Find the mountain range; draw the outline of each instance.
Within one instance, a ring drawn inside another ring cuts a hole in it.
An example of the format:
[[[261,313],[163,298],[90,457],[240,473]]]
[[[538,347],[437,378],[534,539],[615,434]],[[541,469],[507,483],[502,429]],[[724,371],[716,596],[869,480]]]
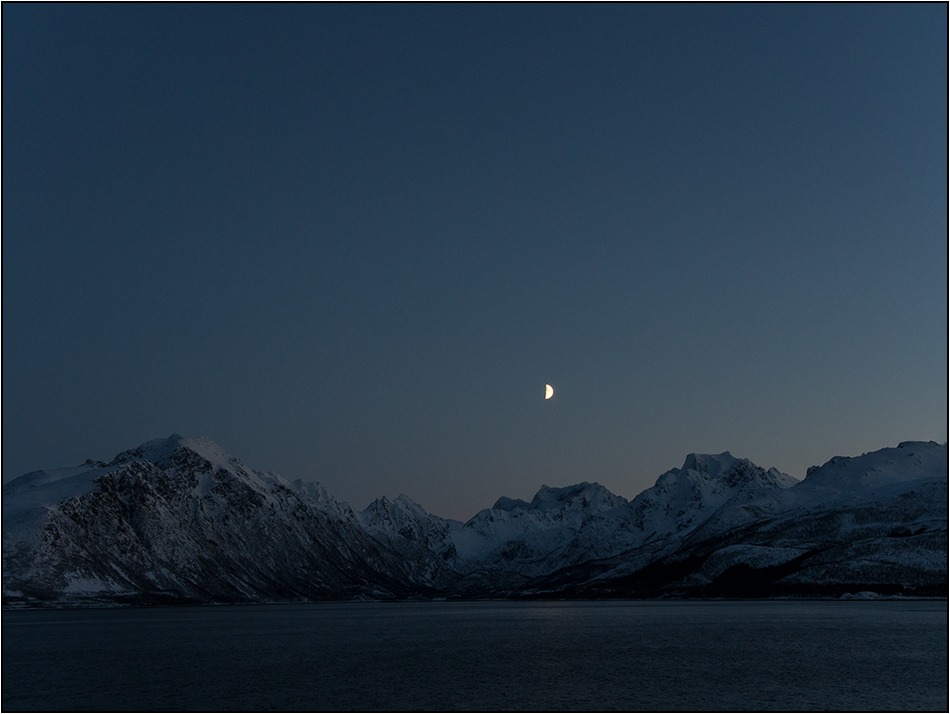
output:
[[[558,488],[543,485],[531,501],[502,497],[464,523],[434,515],[404,495],[376,500],[360,513],[335,498],[321,485],[250,469],[208,439],[173,435],[121,453],[108,463],[90,460],[77,467],[29,473],[3,486],[3,601],[5,606],[75,606],[141,604],[276,602],[363,599],[448,598],[836,597],[860,592],[894,596],[947,596],[948,561],[948,448],[933,442],[908,442],[855,457],[838,457],[810,469],[802,481],[729,454],[693,454],[630,501],[593,482]]]

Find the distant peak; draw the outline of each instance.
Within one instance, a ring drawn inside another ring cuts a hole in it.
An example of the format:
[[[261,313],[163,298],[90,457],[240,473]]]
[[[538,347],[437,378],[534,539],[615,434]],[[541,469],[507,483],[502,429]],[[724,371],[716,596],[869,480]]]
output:
[[[301,478],[292,482],[292,486],[299,492],[304,494],[319,503],[330,503],[336,501],[322,483],[311,481],[304,482]]]
[[[424,507],[405,494],[400,493],[400,494],[394,501],[394,503],[409,511],[413,511],[418,513],[427,514],[427,512]]]
[[[507,497],[501,497],[494,503],[493,510],[513,511],[516,507],[526,511],[532,505],[521,499],[514,499]]]
[[[670,470],[659,477],[655,485],[667,488],[691,481],[690,473],[699,475],[704,482],[720,483],[733,487],[749,484],[755,484],[787,488],[798,481],[774,468],[766,469],[757,465],[748,459],[734,457],[730,452],[726,451],[719,454],[706,454],[692,453],[688,455],[682,468]]]
[[[380,496],[369,504],[364,510],[365,512],[382,510],[388,511],[402,511],[427,513],[423,507],[404,494],[400,494],[399,496],[391,500],[385,495]]]
[[[692,453],[688,454],[684,463],[683,470],[691,470],[712,475],[728,471],[740,460],[732,456],[728,450],[719,454],[712,454]]]
[[[606,510],[626,502],[626,499],[612,493],[598,482],[591,483],[585,481],[574,485],[558,488],[554,488],[543,485],[528,506],[533,509],[559,508],[566,505],[574,504],[580,499],[579,506],[584,507],[592,506],[599,510]]]
[[[228,468],[229,464],[241,462],[228,454],[208,436],[188,437],[174,432],[168,438],[151,440],[142,444],[138,447],[122,452],[115,457],[110,465],[116,465],[135,460],[144,460],[160,465],[164,464],[181,449],[186,449],[194,453],[218,467]]]
[[[908,441],[900,442],[897,447],[899,449],[906,449],[915,448],[922,449],[942,448],[946,449],[947,445],[946,443],[942,445],[932,440],[927,442],[919,441]]]

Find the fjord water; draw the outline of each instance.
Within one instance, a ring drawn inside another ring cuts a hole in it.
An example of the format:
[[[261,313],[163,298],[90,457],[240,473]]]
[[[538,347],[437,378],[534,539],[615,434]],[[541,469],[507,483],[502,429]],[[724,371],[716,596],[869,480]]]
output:
[[[946,710],[948,706],[948,610],[946,601],[729,601],[625,602],[540,602],[347,603],[176,608],[16,611],[2,613],[2,710],[325,710],[587,710]]]

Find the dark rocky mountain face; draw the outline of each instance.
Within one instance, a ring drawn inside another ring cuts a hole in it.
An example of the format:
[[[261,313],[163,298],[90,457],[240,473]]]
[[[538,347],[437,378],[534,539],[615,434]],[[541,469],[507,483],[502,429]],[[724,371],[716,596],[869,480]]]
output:
[[[314,483],[289,482],[275,474],[252,471],[208,440],[173,436],[122,453],[109,463],[88,461],[78,468],[29,474],[3,487],[3,584],[5,605],[296,601],[422,597],[618,597],[831,595],[868,590],[892,594],[947,595],[947,447],[915,441],[850,459],[837,457],[799,481],[727,454],[688,456],[682,469],[672,469],[630,503],[596,484],[541,489],[532,501],[503,498],[465,523],[438,518],[407,498],[379,499],[359,515]]]
[[[4,591],[8,601],[105,600],[136,602],[244,602],[343,599],[358,597],[390,598],[432,592],[427,581],[415,577],[420,569],[438,570],[441,564],[435,556],[424,554],[411,562],[365,532],[356,519],[343,517],[274,476],[250,473],[237,461],[210,460],[185,444],[178,445],[152,463],[131,451],[119,456],[88,492],[64,499],[48,508],[37,533],[4,534]],[[3,499],[17,500],[16,484],[11,484]]]

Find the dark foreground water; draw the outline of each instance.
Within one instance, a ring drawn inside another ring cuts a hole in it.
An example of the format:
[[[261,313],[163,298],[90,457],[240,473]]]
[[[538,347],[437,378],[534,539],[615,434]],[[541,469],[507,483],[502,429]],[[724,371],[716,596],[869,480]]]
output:
[[[946,601],[822,602],[759,602],[351,603],[341,604],[6,612],[2,613],[2,710],[186,710],[361,710],[628,710],[671,711],[712,710],[948,710],[948,610]]]

